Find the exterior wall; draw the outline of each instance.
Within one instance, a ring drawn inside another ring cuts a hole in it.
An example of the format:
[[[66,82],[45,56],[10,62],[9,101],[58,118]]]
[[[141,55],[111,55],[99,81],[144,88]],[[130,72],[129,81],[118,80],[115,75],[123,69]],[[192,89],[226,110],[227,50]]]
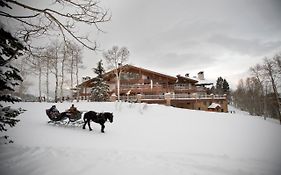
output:
[[[140,101],[145,103],[152,104],[162,104],[166,105],[166,100],[164,99],[157,99],[159,100],[155,99],[147,100],[145,99],[143,99]]]
[[[149,103],[170,105],[176,107],[190,109],[208,111],[208,107],[214,102],[220,104],[221,108],[219,112],[228,112],[227,106],[227,102],[226,98],[224,99],[218,99],[210,97],[206,98],[201,98],[199,97],[207,95],[207,89],[203,87],[196,87],[195,84],[190,83],[186,83],[176,84],[177,83],[171,84],[166,80],[158,78],[154,75],[144,75],[139,71],[139,79],[121,80],[120,85],[120,91],[121,99],[126,101],[141,102]],[[116,93],[115,85],[115,81],[111,80],[109,84],[112,91],[111,93]],[[164,96],[167,92],[171,93],[170,96]],[[137,94],[140,94],[139,99],[136,98]],[[143,94],[147,98],[142,98]],[[130,91],[130,95],[126,94]],[[169,97],[169,100],[166,98]],[[177,97],[182,96],[184,97]]]
[[[116,84],[114,83],[108,83],[109,87],[109,91],[113,91],[111,92],[115,91]]]
[[[127,96],[127,100],[134,102],[142,102],[150,104],[162,104],[175,107],[189,109],[199,110],[206,111],[210,111],[208,108],[213,102],[221,105],[221,109],[220,109],[216,112],[228,112],[228,109],[226,95],[225,97],[213,98],[211,96],[203,98],[199,98],[190,96],[191,97],[185,98],[175,98],[174,94],[167,93],[164,95],[158,96],[154,95],[150,96],[144,95],[139,94],[135,96]]]
[[[218,99],[194,99],[190,100],[186,99],[172,99],[171,102],[171,106],[182,108],[198,110],[208,111],[208,108],[212,103],[213,102],[217,103],[221,105],[221,108],[219,112],[228,112],[227,100],[225,98],[224,100],[222,99],[216,100]]]

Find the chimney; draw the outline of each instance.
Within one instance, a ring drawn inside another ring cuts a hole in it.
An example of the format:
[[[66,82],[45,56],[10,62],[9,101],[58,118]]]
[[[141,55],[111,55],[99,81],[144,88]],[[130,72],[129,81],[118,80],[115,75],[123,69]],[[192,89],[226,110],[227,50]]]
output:
[[[185,77],[189,77],[189,73],[187,73],[186,72]]]
[[[198,72],[198,79],[201,80],[205,80],[204,76],[204,72],[203,71],[199,71],[201,72]]]
[[[91,79],[91,77],[87,76],[86,77],[82,77],[82,82],[83,82],[87,81]]]

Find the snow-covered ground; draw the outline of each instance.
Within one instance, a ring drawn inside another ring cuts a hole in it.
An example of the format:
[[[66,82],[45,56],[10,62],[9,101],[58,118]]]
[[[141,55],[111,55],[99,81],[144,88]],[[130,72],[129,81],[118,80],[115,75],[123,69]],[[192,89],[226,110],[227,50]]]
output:
[[[92,110],[100,112],[109,111],[114,112],[114,123],[106,123],[105,133],[100,133],[100,125],[92,122],[93,132],[78,127],[64,126],[57,126],[48,124],[48,118],[45,113],[45,109],[51,107],[51,103],[16,103],[14,107],[22,107],[28,111],[19,116],[21,120],[15,128],[10,128],[7,133],[0,133],[9,135],[16,143],[0,145],[0,175],[58,175],[63,174],[72,175],[86,175],[90,174],[105,175],[122,175],[126,174],[143,175],[151,174],[172,175],[182,174],[231,175],[246,175],[251,174],[281,175],[281,126],[278,122],[266,121],[259,117],[253,117],[237,110],[235,114],[206,112],[175,108],[159,105],[119,103],[96,103],[80,102],[75,104],[81,111]],[[61,103],[56,105],[61,112],[70,107],[71,103]]]

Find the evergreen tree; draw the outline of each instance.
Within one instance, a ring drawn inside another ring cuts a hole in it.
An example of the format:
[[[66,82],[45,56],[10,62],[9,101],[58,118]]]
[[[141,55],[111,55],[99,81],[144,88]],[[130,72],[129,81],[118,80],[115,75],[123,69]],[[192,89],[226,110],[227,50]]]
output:
[[[224,94],[229,94],[229,90],[230,90],[228,82],[227,82],[225,78],[223,81],[223,88]]]
[[[215,92],[218,94],[223,94],[223,78],[222,77],[218,77],[216,84],[216,88]]]
[[[15,38],[8,32],[7,32],[2,28],[0,28],[0,101],[9,102],[14,103],[22,100],[18,97],[11,95],[15,88],[15,86],[19,85],[19,82],[22,82],[23,80],[18,69],[12,65],[12,60],[17,59],[18,56],[22,55],[22,51],[26,48]],[[4,106],[0,104],[0,132],[7,131],[6,124],[13,128],[19,120],[14,118],[24,111],[21,109],[14,109],[9,106]],[[8,136],[4,136],[4,138],[8,139]]]
[[[221,77],[220,76],[217,80],[215,90],[216,93],[221,95],[225,94],[229,94],[229,89],[230,91],[229,85],[226,79],[224,79]]]
[[[210,94],[215,94],[215,86],[212,85],[211,89],[210,90]]]
[[[109,87],[103,79],[103,74],[105,73],[105,69],[104,71],[102,60],[100,60],[97,65],[97,68],[93,68],[94,71],[97,75],[93,83],[93,87],[91,92],[92,94],[92,101],[108,101],[109,97]]]

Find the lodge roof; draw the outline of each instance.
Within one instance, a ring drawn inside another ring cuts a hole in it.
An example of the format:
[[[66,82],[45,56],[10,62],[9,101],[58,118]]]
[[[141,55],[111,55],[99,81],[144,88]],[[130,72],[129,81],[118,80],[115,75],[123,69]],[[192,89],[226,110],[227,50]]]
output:
[[[123,69],[126,72],[140,72],[145,75],[152,75],[163,78],[175,83],[187,83],[185,82],[197,83],[198,81],[188,77],[178,76],[176,77],[168,75],[153,71],[143,68],[134,66],[132,65],[127,64],[125,65],[120,67],[119,69]],[[108,80],[114,77],[115,76],[114,71],[117,69],[113,69],[103,74],[103,78],[107,80]],[[92,79],[85,81],[78,85],[78,87],[91,87],[92,83],[96,80],[96,78],[92,78]]]
[[[197,83],[198,81],[191,78],[185,76],[177,75],[177,82],[180,83],[187,83],[185,82]]]
[[[83,82],[76,87],[80,87],[78,88],[82,87],[92,87],[92,83],[97,80],[96,76],[95,78],[93,78],[89,80]]]
[[[143,68],[134,66],[132,65],[127,64],[125,65],[120,67],[120,69],[126,70],[124,71],[127,72],[142,72],[144,74],[149,74],[147,75],[151,74],[164,78],[166,78],[172,81],[176,81],[177,79],[178,78],[168,75],[153,71]],[[114,71],[117,69],[114,69],[104,74],[104,78],[108,78],[112,76],[114,76]]]

